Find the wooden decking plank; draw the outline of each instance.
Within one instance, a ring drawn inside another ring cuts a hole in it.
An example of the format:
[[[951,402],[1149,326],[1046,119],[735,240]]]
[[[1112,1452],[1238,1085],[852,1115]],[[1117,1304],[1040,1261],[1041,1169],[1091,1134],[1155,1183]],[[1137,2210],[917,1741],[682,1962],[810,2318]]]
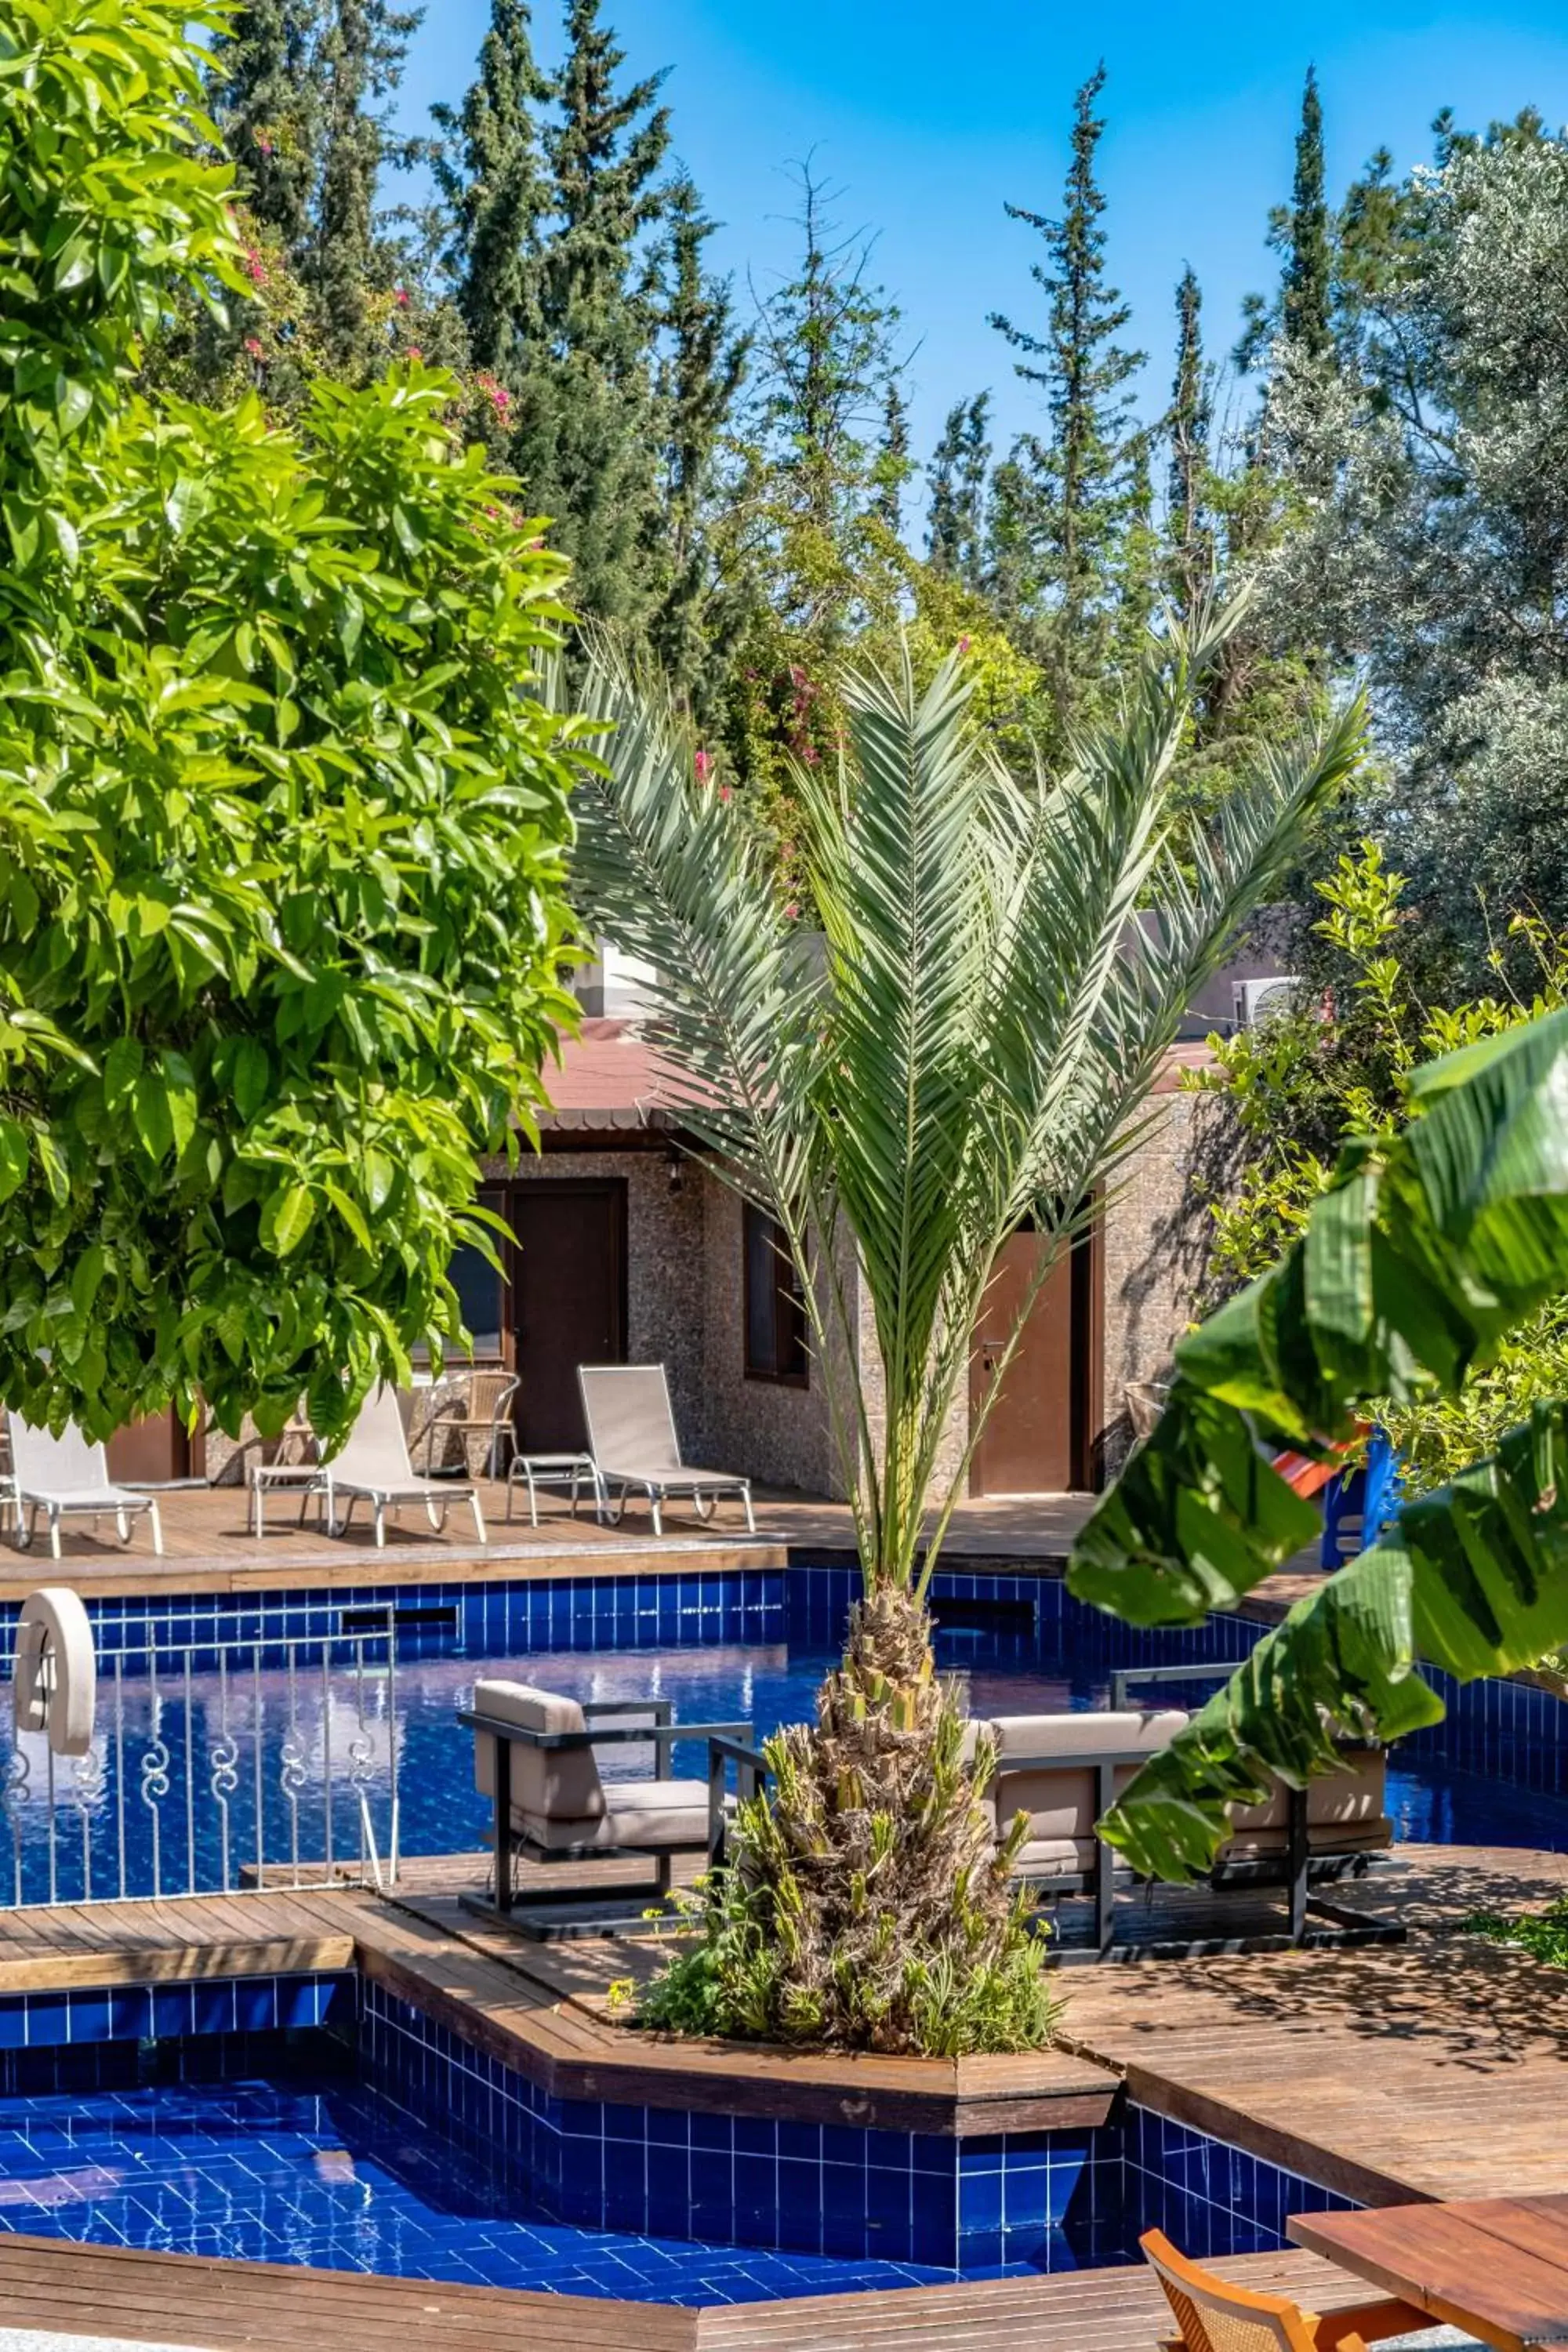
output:
[[[416,2327],[421,2342],[492,2352],[500,2346],[559,2347],[569,2352],[685,2352],[696,2335],[690,2313],[675,2307],[560,2296],[292,2265],[262,2263],[19,2237],[0,2237],[0,2305],[8,2325],[41,2311],[74,2331],[179,2341],[204,2347],[239,2342],[319,2348],[326,2332],[337,2352],[385,2352],[386,2331],[401,2325]]]

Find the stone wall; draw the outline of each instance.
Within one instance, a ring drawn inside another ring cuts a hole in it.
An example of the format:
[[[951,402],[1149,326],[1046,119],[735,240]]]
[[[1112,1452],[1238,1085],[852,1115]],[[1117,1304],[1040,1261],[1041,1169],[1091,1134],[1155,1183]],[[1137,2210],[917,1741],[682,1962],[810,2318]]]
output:
[[[749,1377],[745,1371],[742,1204],[738,1195],[703,1171],[705,1273],[705,1359],[710,1432],[710,1466],[749,1475],[761,1484],[799,1488],[811,1494],[841,1496],[843,1489],[819,1366],[813,1364],[805,1388]]]
[[[1130,1436],[1123,1391],[1128,1383],[1168,1379],[1174,1343],[1200,1314],[1213,1227],[1207,1201],[1226,1185],[1232,1131],[1231,1113],[1223,1099],[1210,1095],[1172,1093],[1154,1099],[1149,1129],[1134,1154],[1119,1172],[1101,1229],[1103,1283],[1102,1387],[1097,1423],[1107,1471],[1125,1456]]]

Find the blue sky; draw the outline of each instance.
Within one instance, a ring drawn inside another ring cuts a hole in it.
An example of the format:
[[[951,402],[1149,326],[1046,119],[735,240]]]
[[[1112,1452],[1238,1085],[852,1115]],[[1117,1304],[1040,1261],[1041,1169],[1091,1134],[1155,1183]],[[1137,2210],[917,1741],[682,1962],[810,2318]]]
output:
[[[1173,285],[1189,258],[1203,282],[1210,351],[1229,349],[1246,290],[1271,285],[1275,265],[1264,244],[1268,206],[1288,196],[1302,75],[1315,62],[1324,95],[1331,184],[1338,189],[1380,142],[1405,166],[1429,154],[1428,122],[1444,102],[1472,125],[1534,102],[1554,126],[1568,119],[1568,17],[1560,0],[1436,8],[1405,0],[1323,0],[1310,10],[1277,0],[1215,0],[1196,10],[1138,0],[1100,10],[1043,0],[605,0],[633,70],[667,67],[675,148],[724,228],[711,248],[746,306],[746,269],[763,286],[790,257],[788,162],[815,149],[817,168],[842,189],[842,223],[878,231],[878,274],[901,304],[911,345],[915,450],[923,457],[951,402],[989,383],[1006,431],[1031,420],[1028,391],[1011,382],[1009,353],[984,321],[993,309],[1026,312],[1035,238],[1002,214],[1005,198],[1049,213],[1058,210],[1073,91],[1102,55],[1109,69],[1102,162],[1111,272],[1135,309],[1134,340],[1152,353],[1144,399],[1157,410],[1170,373]],[[401,93],[404,122],[421,125],[431,100],[459,97],[489,16],[489,0],[432,0]],[[547,61],[557,52],[557,0],[537,0],[536,40]]]

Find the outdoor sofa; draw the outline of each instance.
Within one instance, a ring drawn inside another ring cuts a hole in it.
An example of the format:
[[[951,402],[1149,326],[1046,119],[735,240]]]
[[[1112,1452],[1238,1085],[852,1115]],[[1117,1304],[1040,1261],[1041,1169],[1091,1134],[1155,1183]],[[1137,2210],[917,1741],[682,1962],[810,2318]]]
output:
[[[677,1724],[668,1698],[587,1702],[505,1679],[481,1679],[460,1718],[475,1734],[475,1786],[491,1801],[493,1885],[489,1897],[464,1897],[467,1907],[542,1938],[622,1930],[644,1921],[649,1903],[660,1906],[669,1895],[676,1855],[721,1852],[725,1808],[725,1759],[752,1731],[747,1724]],[[570,1864],[597,1865],[643,1856],[654,1864],[652,1880],[625,1885],[618,1871],[601,1875],[601,1884],[563,1892],[554,1872],[541,1889],[521,1891],[513,1864],[519,1856],[533,1865]],[[654,1777],[621,1780],[602,1777],[598,1751],[634,1743],[654,1747]],[[673,1746],[696,1739],[709,1743],[709,1769],[705,1779],[676,1779],[671,1770]]]
[[[1122,1706],[1109,1710],[1001,1717],[972,1726],[971,1739],[988,1729],[997,1750],[996,1771],[984,1796],[1000,1841],[1021,1811],[1029,1826],[1014,1863],[1015,1873],[1047,1895],[1093,1894],[1095,1904],[1093,1952],[1104,1955],[1113,1947],[1117,1856],[1097,1834],[1096,1825],[1143,1763],[1169,1743],[1190,1718],[1180,1709],[1140,1710]],[[1342,1742],[1339,1766],[1298,1792],[1279,1782],[1266,1803],[1237,1809],[1209,1879],[1216,1897],[1236,1887],[1279,1885],[1287,1891],[1290,1941],[1306,1935],[1310,1885],[1364,1868],[1368,1858],[1392,1844],[1392,1829],[1385,1811],[1384,1752],[1373,1744]],[[1396,1931],[1333,1917],[1328,1929],[1340,1940],[1386,1939]],[[1189,1938],[1188,1949],[1228,1942],[1222,1908],[1216,1910],[1214,1934]],[[1169,1669],[1169,1678],[1201,1679],[1231,1667]]]

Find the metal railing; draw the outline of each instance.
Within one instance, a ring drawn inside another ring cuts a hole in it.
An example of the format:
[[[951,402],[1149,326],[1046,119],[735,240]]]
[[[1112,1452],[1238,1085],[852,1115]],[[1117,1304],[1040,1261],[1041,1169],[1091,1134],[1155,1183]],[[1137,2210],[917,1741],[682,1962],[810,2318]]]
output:
[[[44,1735],[17,1729],[9,1696],[15,1662],[12,1630],[0,1633],[0,1808],[10,1867],[0,1858],[0,1907],[254,1891],[343,1883],[385,1887],[396,1883],[399,1845],[399,1749],[394,1611],[355,1610],[355,1630],[323,1635],[145,1644],[98,1655],[96,1721],[90,1748],[78,1758],[58,1756]]]

